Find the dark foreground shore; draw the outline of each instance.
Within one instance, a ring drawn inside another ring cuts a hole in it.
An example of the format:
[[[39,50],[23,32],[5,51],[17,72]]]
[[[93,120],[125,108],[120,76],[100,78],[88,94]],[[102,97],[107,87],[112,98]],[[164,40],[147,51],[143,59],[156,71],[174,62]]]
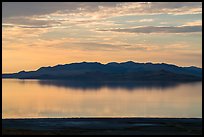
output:
[[[51,119],[45,118],[41,118],[39,119],[2,119],[2,134],[5,135],[13,134],[18,135],[28,135],[26,134],[35,135],[202,135],[202,118],[55,118]]]

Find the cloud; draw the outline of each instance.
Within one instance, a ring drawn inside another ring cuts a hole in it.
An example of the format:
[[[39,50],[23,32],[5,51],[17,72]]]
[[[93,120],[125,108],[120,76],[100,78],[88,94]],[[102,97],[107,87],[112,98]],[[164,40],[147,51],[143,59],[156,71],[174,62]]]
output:
[[[111,7],[115,7],[115,6],[120,3],[112,2],[3,2],[2,5],[2,17],[5,18],[19,16],[28,16],[39,15],[43,15],[57,12],[58,11],[65,11],[70,13],[73,12],[77,12],[85,10],[93,11],[98,9],[98,6]]]
[[[129,47],[133,45],[125,44],[118,44],[112,43],[114,44],[102,42],[82,42],[78,40],[79,41],[74,40],[76,41],[59,40],[61,41],[57,40],[53,40],[59,42],[54,44],[53,43],[53,42],[46,41],[48,42],[45,42],[50,44],[46,46],[48,46],[54,48],[68,49],[72,49],[86,51],[114,51],[123,50],[127,48],[125,47]]]
[[[131,23],[143,22],[141,23],[145,22],[153,22],[155,20],[153,19],[142,19],[140,20],[128,20],[125,22]]]
[[[4,28],[11,28],[15,26],[12,24],[3,23],[2,26]]]
[[[141,19],[143,20],[139,20],[139,22],[152,22],[154,20],[152,19]]]
[[[37,19],[29,17],[11,17],[13,18],[8,18],[8,19],[3,21],[2,23],[3,27],[13,27],[28,28],[45,28],[59,26],[61,25],[61,22],[59,21],[53,20],[49,20]]]
[[[111,29],[107,30],[103,29],[105,30],[97,30],[100,31],[108,31],[119,32],[136,33],[184,33],[201,32],[202,30],[202,26],[176,26],[172,27],[172,26],[167,27],[159,26],[143,26],[145,27],[130,28],[124,29],[126,28]]]
[[[100,22],[112,17],[120,16],[133,15],[139,16],[140,15],[166,14],[175,14],[173,15],[182,14],[193,14],[202,13],[202,4],[199,2],[126,2],[121,3],[119,2],[20,2],[22,3],[16,2],[2,2],[2,17],[3,27],[13,27],[13,26],[25,28],[43,28],[58,27],[62,27],[67,25],[71,26],[76,25],[81,25],[93,23],[95,25],[101,24]],[[153,21],[153,19],[142,19],[137,22],[149,22]],[[104,24],[115,25],[115,24],[109,22],[104,22]]]
[[[25,42],[28,38],[34,38],[39,37],[40,34],[47,33],[49,31],[48,28],[44,28],[38,27],[40,28],[35,28],[35,30],[34,30],[27,28],[23,28],[27,26],[16,27],[12,25],[7,28],[3,28],[2,33],[2,37],[3,41],[8,40],[6,39],[15,40],[20,39],[24,39]]]
[[[3,2],[2,5],[2,15],[3,19],[11,17],[27,16],[42,15],[46,15],[54,13],[74,15],[78,14],[81,15],[91,15],[97,17],[108,17],[117,15],[119,16],[124,15],[135,14],[133,15],[155,14],[193,14],[202,13],[202,3],[200,2],[126,2],[121,2],[123,3],[117,2],[19,2]]]
[[[182,26],[202,26],[202,20],[194,20],[196,21],[187,22]]]
[[[160,9],[158,8],[162,9],[166,8],[167,9],[176,9],[185,7],[189,7],[193,8],[194,7],[198,7],[202,6],[201,3],[202,2],[154,2],[150,3],[151,8],[156,9]]]
[[[118,16],[133,15],[145,15],[164,14],[172,14],[176,15],[181,14],[195,14],[202,13],[202,4],[198,2],[191,2],[193,3],[187,2],[129,2],[125,3],[121,3],[117,4],[114,6],[107,7],[103,6],[99,6],[99,8],[95,10],[90,11],[90,9],[89,9],[79,12],[80,13],[85,16],[88,16],[96,18],[105,18]]]
[[[143,51],[158,50],[159,48],[159,46],[157,45],[151,45],[137,44],[118,43],[112,42],[113,43],[105,42],[82,42],[78,41],[74,42],[62,41],[62,43],[60,44],[52,44],[52,47],[51,45],[49,46],[54,48],[71,49],[69,48],[74,49],[85,51],[116,51],[118,52],[122,50],[131,51]]]

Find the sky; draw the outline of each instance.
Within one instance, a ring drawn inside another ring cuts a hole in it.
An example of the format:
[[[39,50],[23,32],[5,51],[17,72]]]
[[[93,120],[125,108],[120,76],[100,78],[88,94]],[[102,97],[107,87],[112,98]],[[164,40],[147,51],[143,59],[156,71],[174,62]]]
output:
[[[142,62],[165,63],[174,64],[180,66],[193,66],[202,67],[202,2],[157,2],[93,2],[2,2],[2,59],[3,73],[10,73],[24,70],[26,71],[35,70],[43,66],[53,66],[59,64],[66,64],[76,62],[99,62],[103,63],[114,62],[123,62],[127,61]]]

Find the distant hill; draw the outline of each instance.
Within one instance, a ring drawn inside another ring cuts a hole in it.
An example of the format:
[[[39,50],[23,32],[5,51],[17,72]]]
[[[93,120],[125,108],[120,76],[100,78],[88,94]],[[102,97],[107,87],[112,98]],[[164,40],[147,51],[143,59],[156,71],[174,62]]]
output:
[[[118,63],[116,62],[111,62],[106,64],[102,64],[97,62],[88,62],[74,63],[62,65],[58,65],[51,67],[42,67],[35,71],[21,71],[17,73],[7,74],[2,74],[2,78],[7,78],[30,79],[59,79],[70,80],[103,81],[202,81],[202,68],[198,68],[193,66],[189,67],[180,67],[175,65],[162,63],[152,64],[154,63],[140,63],[129,61],[127,62]]]

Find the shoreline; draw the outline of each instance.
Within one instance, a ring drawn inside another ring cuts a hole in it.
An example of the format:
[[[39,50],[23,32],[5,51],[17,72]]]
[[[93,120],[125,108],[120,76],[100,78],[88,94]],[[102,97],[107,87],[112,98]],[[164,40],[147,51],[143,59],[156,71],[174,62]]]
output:
[[[2,119],[2,134],[5,135],[28,135],[26,134],[33,135],[202,135],[202,118],[147,118],[141,117],[134,118],[136,117],[112,118],[106,118],[101,118],[41,118],[19,119]]]

